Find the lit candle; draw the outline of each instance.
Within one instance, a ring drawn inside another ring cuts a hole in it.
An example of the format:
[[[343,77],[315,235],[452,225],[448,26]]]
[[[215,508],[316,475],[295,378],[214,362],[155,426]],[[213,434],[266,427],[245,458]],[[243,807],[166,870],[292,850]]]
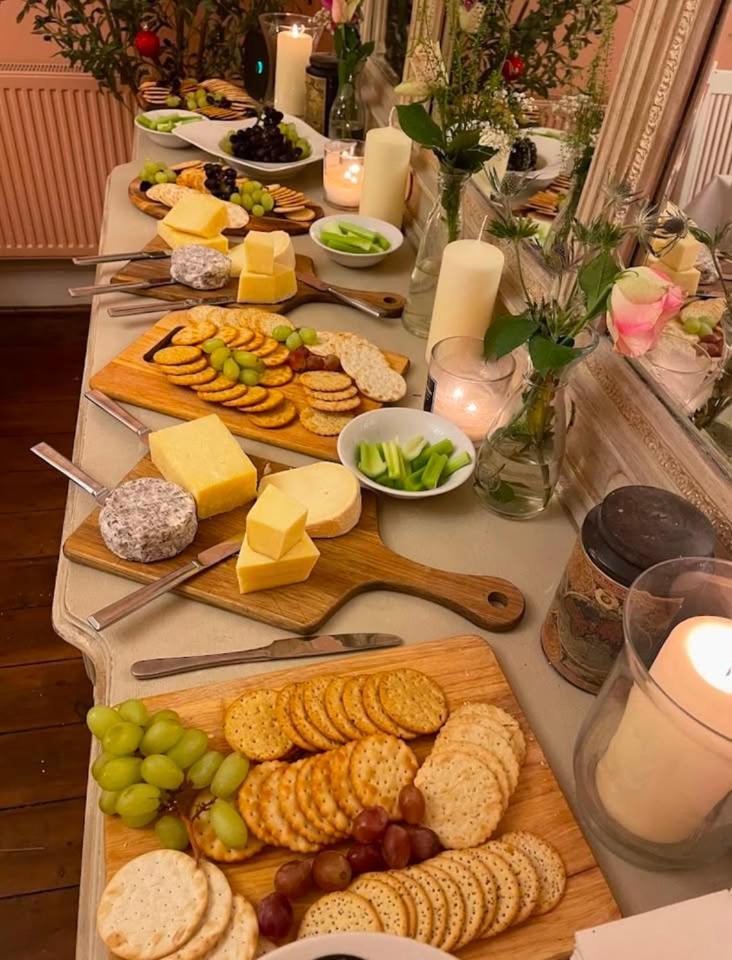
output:
[[[326,200],[334,205],[349,208],[355,208],[359,206],[361,194],[363,175],[363,158],[354,156],[344,150],[333,154],[326,154],[324,158],[324,189]]]
[[[359,211],[362,215],[384,220],[400,229],[402,224],[409,171],[411,151],[411,141],[401,130],[391,127],[370,130],[366,137],[363,181]]]
[[[669,635],[648,673],[662,690],[642,690],[635,686],[631,691],[620,724],[596,770],[596,787],[606,812],[631,833],[656,843],[677,843],[692,836],[709,813],[732,789],[732,620],[719,617],[692,617],[678,624]],[[671,705],[664,693],[678,706]]]
[[[305,83],[306,71],[312,51],[313,39],[301,24],[294,24],[290,30],[282,30],[277,33],[277,46],[274,97],[274,104],[277,109],[285,113],[297,116],[303,115],[305,111]]]
[[[504,254],[497,247],[479,240],[457,240],[447,245],[443,253],[425,355],[429,357],[434,344],[448,337],[459,336],[482,338],[491,322],[504,262]]]

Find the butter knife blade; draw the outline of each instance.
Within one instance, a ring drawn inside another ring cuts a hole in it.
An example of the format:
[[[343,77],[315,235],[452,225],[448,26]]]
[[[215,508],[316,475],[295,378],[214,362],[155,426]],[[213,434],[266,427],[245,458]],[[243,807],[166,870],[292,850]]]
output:
[[[236,304],[236,299],[228,296],[210,299],[193,298],[175,302],[175,306],[171,306],[172,301],[146,302],[142,304],[116,306],[108,308],[108,315],[112,317],[126,317],[140,314],[161,313],[173,313],[202,305],[206,306]]]
[[[169,285],[173,285],[177,282],[168,276],[163,278],[121,283],[108,283],[68,288],[69,295],[74,298],[98,295],[116,294],[150,289]]]
[[[310,637],[289,637],[276,640],[266,646],[253,649],[206,655],[151,659],[134,662],[131,667],[131,674],[139,680],[151,679],[220,666],[344,654],[366,650],[387,648],[401,645],[404,641],[398,635],[377,633],[354,633],[350,634],[319,635]]]
[[[136,590],[119,600],[100,609],[89,616],[86,621],[96,630],[100,631],[131,614],[165,593],[206,569],[238,553],[242,541],[225,541],[201,551],[194,559],[161,578]]]
[[[297,277],[298,281],[312,288],[322,292],[326,292],[341,302],[358,310],[375,319],[383,319],[384,315],[379,309],[364,301],[345,293],[341,290],[328,284],[311,274],[307,274],[298,272]]]

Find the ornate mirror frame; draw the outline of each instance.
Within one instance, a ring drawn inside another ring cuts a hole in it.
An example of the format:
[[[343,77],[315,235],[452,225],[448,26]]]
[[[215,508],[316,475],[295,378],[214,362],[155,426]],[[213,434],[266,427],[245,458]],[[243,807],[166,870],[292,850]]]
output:
[[[722,549],[732,554],[732,482],[701,437],[694,437],[649,389],[637,372],[603,340],[597,351],[574,372],[575,419],[568,436],[567,462],[559,492],[565,505],[578,520],[611,489],[629,483],[648,483],[678,492],[699,507],[715,525]],[[692,98],[698,72],[705,60],[727,0],[636,0],[633,26],[611,97],[579,209],[579,217],[589,218],[598,206],[606,179],[626,176],[637,189],[653,199],[661,187],[666,166]],[[436,168],[432,157],[423,150],[414,157],[414,179],[405,231],[414,241],[433,201]],[[396,102],[393,73],[379,59],[378,50],[364,70],[364,95],[376,125],[385,125]],[[467,192],[464,222],[467,235],[478,236],[490,204],[472,183]],[[501,291],[506,306],[519,312],[522,302],[514,264],[508,255]],[[373,24],[382,22],[387,0],[365,0],[366,27],[379,39]],[[537,259],[529,267],[529,284],[539,290],[549,281]],[[441,0],[434,0],[436,37],[441,31]]]

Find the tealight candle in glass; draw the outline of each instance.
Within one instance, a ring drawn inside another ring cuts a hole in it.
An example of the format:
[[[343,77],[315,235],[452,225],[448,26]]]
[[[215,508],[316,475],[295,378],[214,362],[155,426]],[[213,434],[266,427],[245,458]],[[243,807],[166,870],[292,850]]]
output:
[[[325,198],[328,203],[334,206],[350,209],[358,208],[360,201],[363,177],[364,149],[364,141],[350,140],[333,140],[324,144],[323,181]]]

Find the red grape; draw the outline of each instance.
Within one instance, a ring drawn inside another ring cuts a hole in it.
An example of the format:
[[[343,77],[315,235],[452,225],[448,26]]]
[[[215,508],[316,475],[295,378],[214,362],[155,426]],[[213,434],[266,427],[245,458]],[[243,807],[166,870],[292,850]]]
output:
[[[377,844],[364,844],[358,843],[351,846],[347,854],[347,858],[352,870],[354,876],[369,872],[385,870],[386,866],[381,850]]]
[[[325,370],[325,359],[319,355],[313,354],[308,352],[308,355],[305,362],[305,369],[310,371]]]
[[[437,855],[442,850],[442,846],[435,832],[426,827],[420,826],[410,826],[408,829],[408,834],[411,850],[411,863],[419,863]]]
[[[277,892],[287,897],[296,898],[305,894],[312,888],[313,859],[307,859],[303,860],[291,860],[281,865],[275,874],[274,885]]]
[[[420,790],[412,784],[404,786],[401,790],[399,796],[399,807],[402,818],[405,822],[411,825],[415,825],[421,823],[425,813],[425,802],[424,797]]]
[[[341,368],[340,360],[338,356],[334,355],[328,355],[325,359],[325,365],[324,369],[328,371],[339,371]]]
[[[310,354],[306,347],[304,346],[291,351],[286,361],[293,371],[298,372],[305,369],[307,359]]]
[[[382,842],[382,851],[386,864],[393,869],[400,869],[406,867],[409,862],[411,851],[411,847],[409,835],[404,827],[397,824],[390,824],[386,830]]]
[[[315,858],[313,862],[313,879],[317,887],[324,892],[343,890],[348,886],[352,878],[352,871],[350,863],[344,855],[337,851],[321,851]]]
[[[276,940],[286,937],[291,927],[293,915],[292,907],[288,899],[283,894],[274,892],[268,895],[260,901],[257,912],[259,931],[263,936]]]
[[[355,839],[361,843],[371,843],[382,838],[389,823],[388,812],[382,806],[375,806],[361,811],[353,821],[352,832]]]

